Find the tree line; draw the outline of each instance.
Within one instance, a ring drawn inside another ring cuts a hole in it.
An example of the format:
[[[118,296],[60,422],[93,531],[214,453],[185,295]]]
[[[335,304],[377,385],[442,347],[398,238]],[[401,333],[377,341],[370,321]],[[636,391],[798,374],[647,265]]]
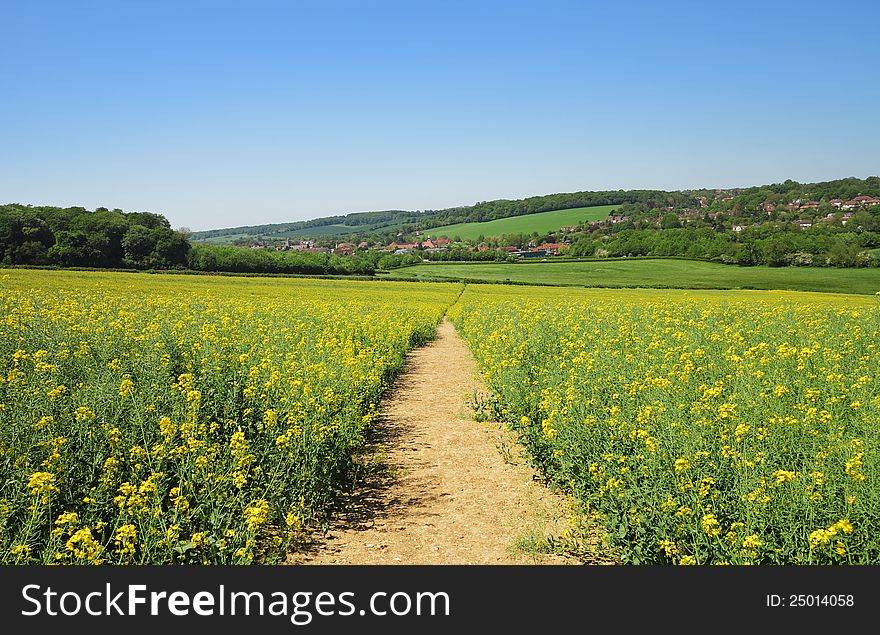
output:
[[[422,257],[412,254],[397,255],[371,251],[343,257],[331,254],[246,248],[205,244],[191,244],[186,232],[173,230],[164,215],[148,212],[127,212],[100,207],[92,212],[81,207],[57,207],[8,204],[0,206],[0,265],[114,268],[148,270],[184,269],[212,272],[355,275],[372,275],[379,268],[391,268],[419,261]]]
[[[166,269],[186,266],[190,245],[185,235],[172,229],[167,219],[163,215],[147,212],[124,212],[118,209],[111,210],[101,207],[92,212],[80,207],[40,207],[25,205],[9,204],[0,206],[0,263],[7,265],[43,265],[153,269]]]
[[[598,232],[581,236],[572,243],[568,253],[575,256],[621,257],[644,256],[669,256],[709,260],[742,265],[867,267],[880,266],[880,255],[873,251],[880,247],[880,221],[876,231],[838,231],[834,228],[818,227],[804,230],[785,224],[766,224],[753,228],[747,228],[738,234],[728,231],[719,231],[711,227],[696,227],[636,229],[622,229],[609,235]]]

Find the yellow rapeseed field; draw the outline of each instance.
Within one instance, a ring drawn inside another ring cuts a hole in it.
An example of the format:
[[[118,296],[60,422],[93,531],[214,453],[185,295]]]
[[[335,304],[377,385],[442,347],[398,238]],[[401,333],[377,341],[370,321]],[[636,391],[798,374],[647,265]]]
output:
[[[376,413],[379,396],[401,366],[406,350],[432,337],[439,319],[460,291],[460,286],[387,283],[15,270],[0,275],[0,563],[227,563],[270,562],[282,556],[299,528],[323,515],[350,472],[353,454]]]
[[[495,415],[518,430],[536,462],[554,480],[576,495],[605,528],[606,539],[624,562],[692,564],[825,563],[880,563],[880,462],[878,456],[880,437],[880,298],[784,292],[588,291],[470,286],[450,313],[474,352],[492,390]]]
[[[880,297],[787,292],[622,290],[587,290],[469,285],[460,299],[461,285],[12,270],[0,277],[0,563],[272,563],[283,557],[303,528],[321,521],[348,480],[384,389],[401,368],[406,351],[430,339],[446,309],[473,350],[490,389],[493,414],[519,432],[536,465],[583,503],[622,562],[633,563],[718,564],[805,563],[875,563],[880,561],[880,487],[880,389]]]

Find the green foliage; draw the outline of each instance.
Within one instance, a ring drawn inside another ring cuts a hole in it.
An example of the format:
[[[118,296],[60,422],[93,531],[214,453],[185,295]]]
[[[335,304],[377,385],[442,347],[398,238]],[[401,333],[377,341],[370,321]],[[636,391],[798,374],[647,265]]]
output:
[[[880,266],[880,260],[868,251],[880,244],[880,233],[867,228],[870,224],[866,221],[849,230],[844,227],[818,226],[804,231],[790,224],[774,223],[747,228],[738,234],[730,231],[720,231],[708,226],[630,229],[615,230],[609,233],[595,232],[577,237],[568,253],[574,256],[594,256],[600,249],[603,256],[616,257],[651,256],[673,256],[747,265],[763,264],[775,267],[793,265],[804,265],[803,254],[810,254],[809,264],[813,266],[834,266],[855,267]]]
[[[64,208],[17,205],[1,205],[0,210],[0,263],[7,265],[49,265],[91,267],[117,267],[148,269],[180,268],[185,265],[190,245],[185,236],[173,230],[164,216],[146,212],[129,213],[101,208],[91,212],[79,207]]]

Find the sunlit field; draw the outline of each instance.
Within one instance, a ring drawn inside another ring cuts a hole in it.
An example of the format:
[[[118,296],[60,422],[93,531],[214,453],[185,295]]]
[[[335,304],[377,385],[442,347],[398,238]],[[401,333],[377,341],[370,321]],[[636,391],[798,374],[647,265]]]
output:
[[[880,520],[878,442],[880,427],[880,399],[878,395],[880,298],[806,293],[573,290],[470,286],[453,312],[457,327],[470,344],[492,391],[492,411],[519,432],[539,468],[583,502],[624,563],[720,564],[801,563],[875,563],[880,561],[880,541],[875,530]]]
[[[400,369],[407,350],[431,338],[444,311],[461,289],[455,285],[441,285],[29,271],[3,272],[0,295],[0,561],[7,563],[241,563],[278,561],[301,526],[322,517],[349,475],[353,457],[376,414],[380,395]]]

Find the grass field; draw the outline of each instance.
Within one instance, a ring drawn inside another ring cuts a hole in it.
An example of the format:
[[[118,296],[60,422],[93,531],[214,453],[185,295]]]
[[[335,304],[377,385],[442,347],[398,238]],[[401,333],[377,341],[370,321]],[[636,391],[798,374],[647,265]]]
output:
[[[600,220],[606,218],[616,205],[566,209],[512,217],[479,223],[460,223],[426,230],[426,235],[435,236],[460,237],[464,239],[475,239],[482,235],[487,237],[518,233],[530,234],[534,232],[541,233],[554,232],[565,226],[574,226],[583,221]]]
[[[880,269],[864,269],[740,267],[707,262],[667,259],[637,259],[576,262],[561,260],[542,262],[504,263],[426,263],[394,270],[390,275],[426,279],[439,278],[460,279],[592,287],[646,287],[716,289],[773,289],[868,294],[880,292]]]

